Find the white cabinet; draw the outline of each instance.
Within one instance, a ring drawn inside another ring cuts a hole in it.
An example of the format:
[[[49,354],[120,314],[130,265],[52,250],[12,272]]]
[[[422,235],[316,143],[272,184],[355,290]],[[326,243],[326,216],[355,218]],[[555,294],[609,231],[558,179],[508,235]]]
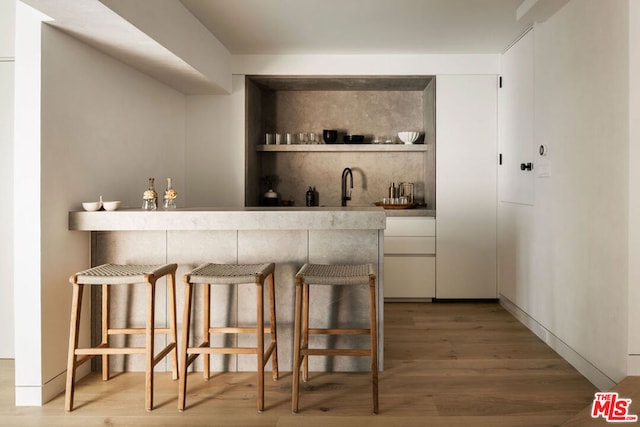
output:
[[[384,244],[384,292],[385,300],[423,299],[432,299],[435,295],[435,219],[431,217],[387,217],[387,226],[385,231]]]
[[[14,61],[0,62],[0,182],[10,184],[2,189],[6,200],[9,204],[6,209],[0,210],[0,233],[3,237],[0,241],[0,270],[4,279],[0,285],[0,344],[0,358],[15,358],[14,343],[14,326],[13,255],[13,188],[11,184],[13,180],[13,151],[14,85]]]
[[[497,298],[496,262],[497,234],[497,178],[497,75],[444,75],[437,77],[436,90],[436,204],[437,216],[436,299]]]

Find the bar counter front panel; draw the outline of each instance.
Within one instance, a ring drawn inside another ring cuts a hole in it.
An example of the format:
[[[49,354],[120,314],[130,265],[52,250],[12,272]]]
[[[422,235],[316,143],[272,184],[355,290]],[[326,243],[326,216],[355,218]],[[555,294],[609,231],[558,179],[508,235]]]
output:
[[[226,263],[275,263],[276,303],[279,368],[285,372],[292,369],[295,274],[304,263],[372,263],[377,267],[378,329],[380,370],[384,366],[383,351],[383,233],[385,226],[385,214],[382,208],[258,208],[210,209],[203,208],[148,212],[137,209],[127,209],[111,212],[69,212],[69,230],[91,231],[91,266],[107,263],[152,264],[177,263],[176,288],[178,328],[181,332],[184,296],[183,275],[193,268],[205,262]],[[368,327],[368,290],[363,286],[311,286],[311,327],[326,328],[349,324],[358,327]],[[212,285],[211,312],[212,326],[253,324],[256,318],[255,285]],[[141,285],[112,288],[111,319],[113,327],[128,325],[145,325],[145,286]],[[335,357],[314,357],[310,359],[310,371],[369,371],[371,358]],[[212,355],[211,371],[255,371],[256,357],[251,355]],[[351,348],[368,347],[369,339],[365,336],[311,336],[310,346],[326,346]],[[191,340],[198,343],[202,341],[202,286],[196,286],[192,317]],[[133,356],[111,356],[110,367],[118,371],[144,371],[144,358]],[[99,286],[92,290],[92,340],[99,341],[101,310]],[[212,335],[212,344],[248,346],[255,344],[255,335],[226,336]],[[168,314],[165,280],[158,282],[156,317],[158,325],[163,325]],[[142,337],[111,336],[114,343],[133,345],[143,345]],[[170,362],[168,358],[155,368],[170,372]],[[157,349],[166,343],[164,335],[157,335]],[[202,371],[202,356],[191,369]],[[265,291],[265,313],[268,313],[268,299]]]

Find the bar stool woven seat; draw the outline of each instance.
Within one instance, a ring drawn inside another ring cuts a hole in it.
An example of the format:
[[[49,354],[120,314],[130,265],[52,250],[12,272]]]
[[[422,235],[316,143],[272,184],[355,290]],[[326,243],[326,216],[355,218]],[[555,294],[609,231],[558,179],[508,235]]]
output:
[[[175,264],[157,265],[126,265],[105,264],[95,267],[76,273],[75,277],[75,281],[80,284],[103,284],[105,279],[109,279],[109,284],[120,284],[141,283],[147,281],[147,276],[154,276],[157,278],[164,276],[172,271],[175,272]]]
[[[253,283],[262,276],[263,278],[273,273],[275,269],[275,264],[271,263],[259,264],[218,264],[208,263],[198,267],[190,272],[188,275],[192,284],[234,284]]]
[[[292,391],[292,413],[298,413],[299,389],[299,379],[301,364],[303,368],[303,381],[308,381],[308,356],[371,356],[372,393],[374,414],[378,413],[378,373],[377,342],[376,289],[376,278],[375,269],[372,264],[347,264],[343,265],[305,264],[296,275],[293,372]],[[340,285],[344,286],[367,285],[369,289],[369,328],[310,328],[309,321],[309,285]],[[309,348],[309,334],[326,335],[370,335],[370,349],[331,349]]]
[[[350,265],[348,264],[340,265],[310,264],[306,264],[298,271],[297,275],[304,277],[304,282],[308,284],[343,285],[369,285],[370,275],[375,276],[375,271],[372,265],[368,264]]]
[[[184,286],[185,290],[181,347],[181,371],[179,387],[178,410],[183,411],[186,405],[187,367],[195,361],[200,354],[204,355],[204,379],[208,380],[210,376],[210,354],[257,354],[257,380],[258,384],[257,401],[258,412],[262,412],[264,408],[264,368],[271,357],[273,381],[278,379],[275,291],[274,273],[276,268],[274,263],[254,264],[221,264],[207,263],[196,268],[184,276]],[[255,284],[257,289],[256,304],[256,327],[211,327],[211,308],[210,285],[238,285],[241,284]],[[189,334],[191,320],[193,285],[204,285],[203,310],[203,342],[198,345],[189,346]],[[231,334],[256,334],[256,347],[213,347],[209,341],[212,333]],[[264,327],[264,283],[267,279],[269,291],[270,323],[268,327]],[[270,334],[270,343],[265,351],[264,334]]]
[[[118,354],[145,354],[145,408],[149,411],[153,409],[153,397],[154,367],[171,352],[173,365],[172,372],[173,379],[178,379],[177,329],[175,295],[175,280],[176,264],[153,265],[130,265],[104,264],[76,273],[68,279],[73,286],[72,308],[70,332],[65,401],[65,409],[70,412],[73,408],[76,368],[95,356],[102,355],[102,376],[105,381],[109,379],[109,355]],[[146,326],[142,328],[112,328],[109,321],[110,303],[110,285],[124,286],[143,282],[147,287]],[[102,307],[101,342],[98,346],[90,348],[78,348],[82,296],[85,285],[100,285],[102,289]],[[155,287],[157,280],[165,276],[168,278],[167,282],[169,302],[169,328],[155,328]],[[146,338],[144,347],[110,347],[109,342],[109,335],[132,335],[143,334]],[[155,334],[169,334],[169,343],[158,354],[154,354]]]

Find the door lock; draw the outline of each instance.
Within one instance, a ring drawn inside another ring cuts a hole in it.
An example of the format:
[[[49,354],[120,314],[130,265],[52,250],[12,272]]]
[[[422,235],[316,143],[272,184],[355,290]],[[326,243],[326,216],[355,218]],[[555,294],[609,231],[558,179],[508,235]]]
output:
[[[533,167],[533,164],[530,162],[526,163],[521,163],[520,167],[521,171],[531,171]]]

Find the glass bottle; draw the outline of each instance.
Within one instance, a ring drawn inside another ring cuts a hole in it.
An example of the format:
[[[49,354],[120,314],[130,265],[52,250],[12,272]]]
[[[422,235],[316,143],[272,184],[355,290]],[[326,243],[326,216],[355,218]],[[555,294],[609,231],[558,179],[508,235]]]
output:
[[[172,187],[172,180],[169,176],[167,179],[167,188],[164,194],[163,205],[163,209],[176,209],[175,199],[177,196],[177,192]]]
[[[142,209],[152,211],[157,209],[157,194],[154,187],[154,178],[149,178],[149,185],[147,190],[143,194],[143,200]]]

